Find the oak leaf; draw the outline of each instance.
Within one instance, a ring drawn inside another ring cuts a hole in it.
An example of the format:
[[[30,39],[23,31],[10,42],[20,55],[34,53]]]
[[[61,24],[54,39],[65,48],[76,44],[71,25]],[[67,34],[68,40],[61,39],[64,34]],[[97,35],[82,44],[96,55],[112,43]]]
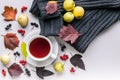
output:
[[[15,20],[17,12],[17,9],[12,8],[14,7],[5,6],[4,9],[4,13],[3,11],[2,16],[6,17],[5,18],[4,20],[8,21],[12,21]]]

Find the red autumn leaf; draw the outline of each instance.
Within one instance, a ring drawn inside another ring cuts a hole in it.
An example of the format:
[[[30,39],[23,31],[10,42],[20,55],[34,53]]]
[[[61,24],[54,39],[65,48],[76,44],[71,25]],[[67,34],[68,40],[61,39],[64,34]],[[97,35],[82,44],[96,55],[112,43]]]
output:
[[[8,34],[4,35],[4,43],[6,48],[13,50],[17,47],[18,47],[19,42],[18,38],[15,33],[6,33]]]
[[[60,38],[61,38],[65,41],[70,41],[72,45],[74,43],[80,35],[74,28],[72,25],[68,24],[68,26],[63,26],[63,29],[62,27],[59,34]]]
[[[8,69],[9,74],[14,77],[20,76],[23,72],[23,71],[19,64],[13,63]]]
[[[15,20],[17,12],[17,9],[12,8],[14,7],[5,6],[4,8],[4,12],[1,14],[6,18],[4,20],[8,21],[12,21]]]
[[[58,10],[57,3],[56,1],[49,1],[46,6],[46,10],[47,14],[52,14],[56,12]]]

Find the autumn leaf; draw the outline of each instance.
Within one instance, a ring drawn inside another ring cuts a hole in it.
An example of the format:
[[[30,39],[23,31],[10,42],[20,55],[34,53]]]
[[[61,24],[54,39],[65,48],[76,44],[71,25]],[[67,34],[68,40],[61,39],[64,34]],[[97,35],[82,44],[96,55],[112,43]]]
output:
[[[58,8],[57,6],[57,2],[55,1],[48,1],[47,5],[46,6],[46,10],[47,14],[55,14],[53,13],[57,12]]]
[[[70,41],[72,45],[74,43],[80,35],[74,28],[72,25],[68,24],[68,26],[62,26],[64,27],[60,29],[59,37],[65,41]]]
[[[44,77],[50,76],[54,74],[53,72],[45,69],[45,67],[36,67],[36,73],[39,78],[44,79]]]
[[[9,68],[8,66],[8,71],[11,76],[14,77],[20,76],[23,72],[23,71],[19,64],[13,63]]]
[[[39,78],[44,79],[43,74],[44,68],[46,67],[36,67],[36,73]]]
[[[84,70],[85,70],[85,66],[83,60],[81,58],[83,57],[79,54],[75,54],[75,55],[71,57],[70,61],[73,66],[80,68]]]
[[[21,47],[22,54],[25,59],[29,56],[28,55],[26,49],[26,43],[24,42],[22,42],[20,47]]]
[[[4,43],[5,47],[11,50],[13,50],[17,47],[18,47],[19,42],[18,38],[15,33],[6,33],[8,34],[4,35]]]
[[[14,7],[5,6],[4,9],[4,13],[3,11],[2,16],[6,17],[5,18],[4,20],[8,21],[12,21],[15,20],[17,12],[17,9],[12,8]]]

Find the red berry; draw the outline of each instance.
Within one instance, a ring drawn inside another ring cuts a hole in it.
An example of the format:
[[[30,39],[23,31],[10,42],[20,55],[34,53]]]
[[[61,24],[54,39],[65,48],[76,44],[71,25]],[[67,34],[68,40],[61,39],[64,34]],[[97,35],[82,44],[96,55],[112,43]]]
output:
[[[26,62],[23,62],[22,65],[25,66],[26,64]]]
[[[23,33],[25,33],[25,30],[22,30]]]
[[[3,68],[2,70],[2,75],[5,76],[6,76],[6,72]]]
[[[65,61],[69,58],[67,54],[62,54],[64,55],[60,56],[60,59],[64,61]]]
[[[76,71],[74,67],[71,67],[70,72],[75,72]]]
[[[25,32],[21,32],[21,35],[24,36]]]
[[[21,33],[22,31],[22,29],[20,29],[19,28],[18,33]]]
[[[24,60],[20,60],[19,63],[23,65],[24,66],[25,66],[27,62]]]
[[[25,60],[20,60],[19,63],[23,63],[24,61]]]
[[[63,57],[65,57],[66,60],[69,58],[67,54],[64,54]]]
[[[23,11],[27,10],[27,6],[22,6],[21,11],[21,12],[25,12]]]
[[[63,60],[66,60],[66,58],[67,57],[63,56]]]
[[[19,29],[18,32],[19,33],[23,36],[24,36],[25,32],[25,30],[21,29]]]
[[[63,60],[63,56],[60,56],[60,59]]]

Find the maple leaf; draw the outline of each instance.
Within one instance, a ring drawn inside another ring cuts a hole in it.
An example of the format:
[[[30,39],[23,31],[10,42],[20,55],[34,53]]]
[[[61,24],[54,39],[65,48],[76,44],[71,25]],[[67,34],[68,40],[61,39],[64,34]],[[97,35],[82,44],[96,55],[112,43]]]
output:
[[[59,37],[63,39],[65,41],[70,41],[72,45],[74,43],[80,35],[74,28],[72,25],[68,24],[68,26],[62,26],[64,27],[60,29]]]
[[[15,33],[6,33],[8,34],[4,35],[4,44],[6,48],[13,50],[17,47],[18,47],[19,42],[18,38]]]
[[[8,21],[12,21],[15,20],[17,12],[17,9],[12,8],[14,7],[5,6],[4,9],[4,13],[3,11],[2,16],[6,17],[5,18],[4,20]]]

